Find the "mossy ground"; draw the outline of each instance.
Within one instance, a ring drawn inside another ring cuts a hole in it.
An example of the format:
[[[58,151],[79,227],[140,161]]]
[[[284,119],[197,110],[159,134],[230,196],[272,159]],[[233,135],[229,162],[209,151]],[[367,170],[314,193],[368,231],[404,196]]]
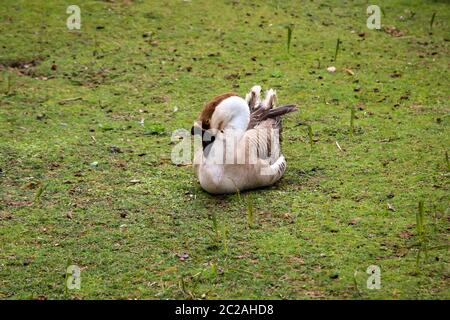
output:
[[[382,27],[394,26],[404,34],[400,37],[366,27],[368,1],[130,1],[73,1],[81,7],[81,31],[66,29],[66,1],[2,0],[0,6],[0,62],[1,66],[0,127],[0,299],[120,298],[131,299],[201,298],[288,299],[449,299],[448,239],[449,221],[448,163],[444,154],[449,150],[449,36],[450,4],[437,1],[377,1],[383,10]],[[234,90],[244,95],[254,83],[277,90],[280,103],[296,103],[301,111],[285,118],[283,150],[289,164],[285,176],[276,186],[237,195],[211,196],[201,190],[189,166],[174,166],[170,160],[172,130],[190,127],[204,103],[217,94]],[[65,291],[65,270],[70,263],[82,267],[81,290]],[[373,264],[381,267],[381,290],[368,290],[366,268]],[[425,235],[422,242],[417,234],[416,215],[420,199],[425,203]],[[249,229],[246,202],[250,194],[253,205],[254,225]],[[287,24],[294,24],[290,52],[286,51]],[[349,134],[350,108],[355,107],[354,134]],[[337,61],[333,61],[338,37],[341,41]],[[313,146],[308,138],[308,126],[312,126]],[[336,74],[325,71],[328,66],[336,66]],[[421,259],[416,260],[421,242]],[[436,13],[432,28],[429,20]]]

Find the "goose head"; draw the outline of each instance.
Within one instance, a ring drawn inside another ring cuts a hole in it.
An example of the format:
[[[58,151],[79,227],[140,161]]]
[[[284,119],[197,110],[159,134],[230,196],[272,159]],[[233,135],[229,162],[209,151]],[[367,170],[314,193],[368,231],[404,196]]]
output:
[[[203,148],[205,150],[207,146],[214,142],[218,136],[227,131],[233,130],[235,133],[242,134],[246,131],[249,122],[250,114],[249,108],[247,102],[235,93],[227,93],[216,97],[211,101],[205,105],[197,121],[196,120],[191,130],[191,135],[201,135]]]

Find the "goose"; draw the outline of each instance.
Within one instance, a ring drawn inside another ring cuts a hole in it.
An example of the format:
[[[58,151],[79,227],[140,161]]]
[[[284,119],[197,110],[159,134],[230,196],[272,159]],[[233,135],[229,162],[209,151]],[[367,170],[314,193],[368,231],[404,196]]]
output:
[[[277,100],[276,93],[273,89],[267,90],[265,98],[261,100],[261,86],[254,85],[244,99],[234,92],[226,93],[218,96],[206,104],[192,128],[191,133],[197,143],[201,142],[201,147],[195,151],[193,168],[201,186],[209,194],[228,194],[272,185],[282,177],[286,168],[286,161],[280,149],[282,121],[280,116],[297,110],[295,105],[287,105],[279,107],[275,107]]]

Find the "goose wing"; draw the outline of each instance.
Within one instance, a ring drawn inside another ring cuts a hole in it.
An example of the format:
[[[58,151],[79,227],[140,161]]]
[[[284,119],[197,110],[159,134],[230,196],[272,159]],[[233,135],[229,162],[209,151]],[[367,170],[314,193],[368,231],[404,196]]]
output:
[[[247,157],[251,156],[255,156],[259,159],[270,159],[270,163],[274,163],[280,155],[280,150],[281,132],[282,128],[281,123],[281,117],[286,114],[297,110],[296,105],[290,104],[275,108],[276,98],[276,92],[272,89],[268,90],[265,99],[261,101],[260,96],[261,90],[261,86],[254,86],[246,96],[250,111],[250,118],[247,130],[242,140],[245,145],[245,148]]]

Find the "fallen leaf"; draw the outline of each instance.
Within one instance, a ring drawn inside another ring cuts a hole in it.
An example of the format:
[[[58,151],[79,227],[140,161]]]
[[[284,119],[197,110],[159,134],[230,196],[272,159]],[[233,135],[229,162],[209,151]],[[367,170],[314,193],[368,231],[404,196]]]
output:
[[[187,253],[184,253],[180,254],[176,254],[176,256],[181,260],[179,261],[184,261],[188,259],[189,258],[189,254]]]
[[[96,161],[92,162],[90,164],[91,167],[97,167],[98,166],[98,162]]]
[[[404,35],[405,33],[401,31],[394,26],[386,26],[385,28],[384,26],[384,31],[392,36],[397,37],[405,36]]]
[[[344,71],[348,74],[352,76],[354,75],[354,72],[350,69],[345,68]]]

